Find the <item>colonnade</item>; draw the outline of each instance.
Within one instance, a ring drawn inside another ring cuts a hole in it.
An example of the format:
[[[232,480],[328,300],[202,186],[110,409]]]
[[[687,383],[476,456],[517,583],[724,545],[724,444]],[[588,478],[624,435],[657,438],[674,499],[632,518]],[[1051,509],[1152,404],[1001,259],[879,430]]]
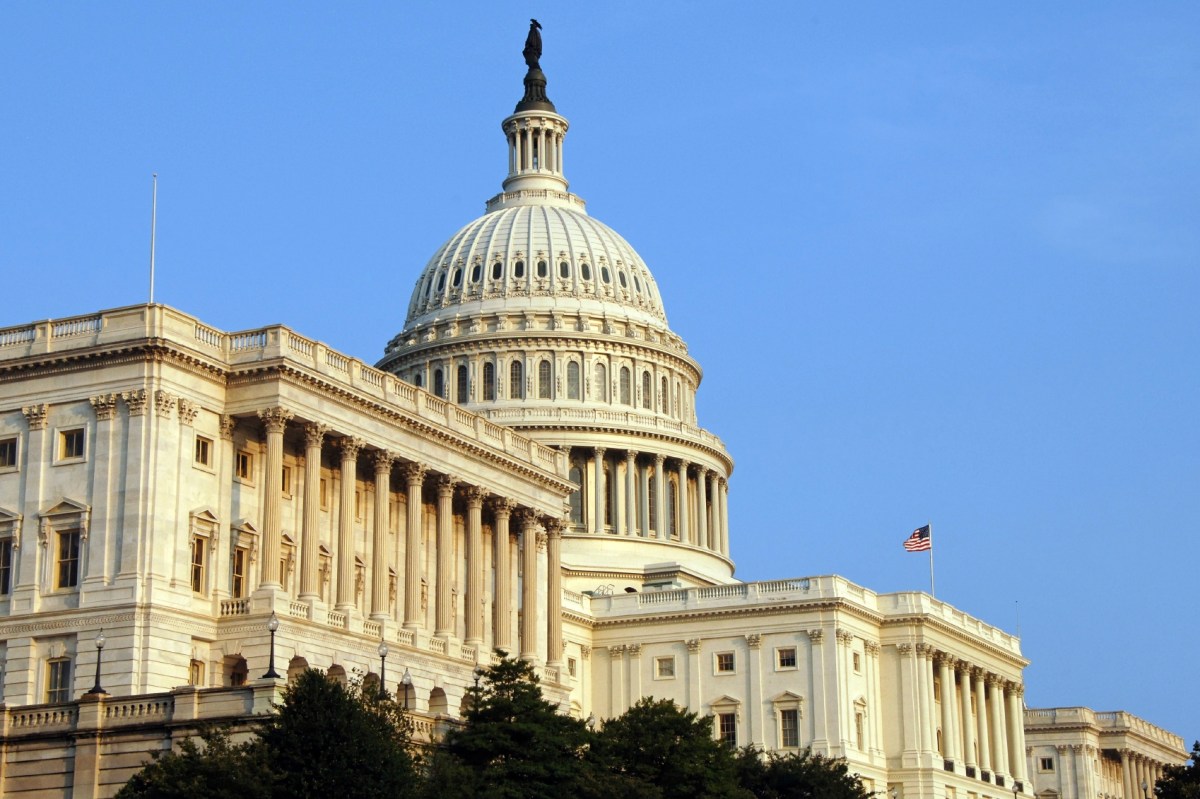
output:
[[[616,451],[597,448],[575,448],[572,455],[573,473],[581,485],[574,524],[582,532],[664,540],[674,540],[713,551],[729,557],[728,516],[728,483],[719,472],[683,459],[669,459],[661,453],[643,453],[630,449]]]
[[[509,177],[531,172],[545,172],[563,174],[563,142],[566,131],[566,121],[552,116],[512,118],[505,129],[509,144]]]
[[[1010,780],[1029,790],[1025,755],[1022,696],[1024,686],[923,643],[898,645],[905,685],[914,686],[905,696],[904,750],[936,751],[946,762],[947,768],[1003,786]]]
[[[1132,749],[1125,748],[1120,750],[1122,774],[1122,786],[1124,799],[1148,799],[1155,796],[1155,785],[1163,776],[1164,764]]]
[[[337,512],[333,572],[336,576],[334,610],[346,613],[357,612],[355,570],[356,496],[360,455],[368,455],[373,469],[374,497],[368,614],[379,623],[395,620],[414,632],[425,627],[427,597],[423,589],[431,576],[434,588],[433,637],[443,639],[457,638],[460,617],[455,600],[458,565],[455,554],[454,498],[460,495],[466,504],[465,531],[466,582],[461,614],[465,645],[481,646],[489,636],[493,647],[512,651],[511,599],[518,575],[510,556],[511,538],[519,539],[523,575],[521,599],[520,654],[525,659],[538,659],[538,551],[546,550],[548,662],[557,663],[561,658],[561,537],[566,521],[541,514],[483,486],[468,484],[449,474],[434,474],[422,463],[402,460],[398,454],[383,448],[370,448],[364,440],[349,435],[331,439],[340,459],[340,502]],[[293,414],[277,406],[258,412],[266,433],[259,589],[283,590],[280,553],[282,545],[281,511],[284,435]],[[304,423],[304,474],[300,539],[299,600],[320,602],[320,476],[322,451],[332,429],[325,424]],[[394,619],[390,608],[392,564],[389,555],[391,480],[398,466],[405,490],[397,498],[405,507],[402,615]],[[423,499],[428,476],[436,489],[434,575],[427,575],[422,550],[425,508]],[[492,514],[494,585],[491,620],[485,619],[485,555],[483,543],[483,512],[485,503]]]

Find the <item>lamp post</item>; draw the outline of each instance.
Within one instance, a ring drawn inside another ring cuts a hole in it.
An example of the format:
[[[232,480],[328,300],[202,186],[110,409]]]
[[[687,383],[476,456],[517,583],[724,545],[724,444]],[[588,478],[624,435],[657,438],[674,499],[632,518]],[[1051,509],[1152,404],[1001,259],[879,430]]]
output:
[[[1149,799],[1150,794],[1149,785],[1146,779],[1143,779],[1141,783],[1141,787],[1146,798]]]
[[[271,637],[269,662],[268,671],[261,676],[265,679],[269,678],[276,679],[281,676],[275,671],[274,665],[275,643],[275,636],[279,626],[279,620],[274,610],[267,624]]]
[[[379,696],[382,697],[386,694],[386,686],[385,671],[386,657],[389,651],[388,646],[382,638],[377,649],[377,653],[381,660],[381,665],[379,687]]]
[[[1014,799],[1018,799],[1020,787],[1019,789],[1019,783],[1014,780],[1012,787],[1012,790]]]
[[[102,651],[106,641],[102,628],[95,640],[95,645],[97,652],[97,657],[95,675],[95,684],[89,693],[103,695],[108,693],[102,688],[100,678]]]
[[[404,690],[404,710],[407,712],[409,708],[409,690],[413,683],[411,675],[408,668],[406,667],[401,680],[401,684]]]

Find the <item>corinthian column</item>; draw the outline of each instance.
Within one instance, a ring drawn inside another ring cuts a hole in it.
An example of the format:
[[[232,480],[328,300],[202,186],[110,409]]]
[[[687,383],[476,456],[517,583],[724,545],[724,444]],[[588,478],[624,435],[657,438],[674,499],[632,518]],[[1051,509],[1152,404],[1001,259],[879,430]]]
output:
[[[493,602],[493,647],[509,653],[512,649],[511,622],[512,569],[511,562],[510,517],[516,506],[516,502],[508,498],[498,497],[492,503],[492,509],[495,517],[494,554],[495,586]]]
[[[939,678],[941,689],[941,713],[943,758],[954,762],[958,760],[958,736],[955,727],[953,709],[956,700],[956,696],[953,673],[951,669],[951,659],[944,653],[940,653],[935,657],[939,670]]]
[[[341,483],[339,517],[339,529],[337,559],[337,573],[338,577],[335,608],[345,612],[354,606],[354,547],[353,524],[355,513],[355,498],[357,456],[364,443],[361,439],[343,436],[338,442],[341,452]]]
[[[563,645],[562,618],[561,544],[563,532],[567,524],[566,520],[550,517],[546,517],[543,522],[547,532],[547,589],[548,593],[547,618],[548,664],[557,666],[561,664]]]
[[[465,627],[465,642],[469,645],[478,647],[482,643],[483,573],[482,508],[487,492],[478,486],[470,486],[466,489],[467,507],[466,553],[467,569],[467,581],[464,605]]]
[[[976,699],[976,717],[978,733],[979,763],[981,771],[993,771],[990,744],[990,736],[988,730],[986,692],[984,671],[977,667],[972,669],[972,675],[974,679]]]
[[[324,438],[329,429],[326,425],[312,423],[305,426],[305,470],[303,506],[301,565],[299,597],[310,602],[319,598],[317,575],[319,563],[319,523],[321,452]]]
[[[263,506],[263,550],[260,566],[260,588],[281,589],[280,561],[281,555],[281,504],[282,482],[283,438],[287,421],[293,417],[291,412],[278,406],[260,411],[259,415],[266,429],[266,455]]]
[[[598,447],[594,451],[594,508],[592,528],[592,533],[603,533],[605,524],[606,493],[606,483],[604,475],[604,456],[606,449]]]
[[[654,455],[655,507],[655,526],[658,539],[664,540],[669,538],[669,527],[666,517],[665,509],[666,491],[666,483],[664,473],[664,465],[665,457],[661,454]]]
[[[636,516],[636,453],[630,449],[626,454],[626,489],[625,494],[626,502],[625,527],[622,532],[626,535],[631,536],[636,534],[637,523]]]
[[[679,509],[678,513],[679,529],[679,542],[684,543],[694,543],[691,526],[690,527],[688,510],[689,504],[688,471],[689,463],[685,460],[680,460],[678,471],[678,489],[677,496]]]
[[[965,662],[959,661],[956,665],[961,674],[960,691],[960,715],[963,734],[964,760],[968,769],[972,770],[977,766],[975,752],[975,727],[971,712],[971,685],[970,670]]]
[[[992,754],[994,766],[994,772],[998,775],[1004,775],[1008,774],[1007,752],[1006,748],[1004,724],[1004,715],[1002,682],[996,675],[990,675],[988,682],[990,689],[990,697],[989,706],[991,717],[991,727],[993,731],[992,746]]]
[[[702,467],[698,467],[697,474],[697,545],[707,548],[710,546],[707,507],[707,489],[708,471]]]
[[[390,521],[390,486],[391,470],[396,457],[394,453],[381,450],[374,453],[373,459],[374,467],[375,497],[372,562],[372,591],[371,618],[381,622],[388,618],[388,583],[387,532]]]
[[[1007,719],[1011,774],[1014,780],[1019,781],[1024,785],[1027,781],[1027,774],[1024,737],[1024,716],[1021,700],[1023,693],[1023,685],[1016,683],[1012,683],[1007,687],[1006,694],[1008,705]]]
[[[453,478],[447,475],[441,475],[437,481],[437,537],[436,572],[437,590],[436,594],[435,637],[451,637],[455,634],[454,611],[452,601],[453,569],[453,554],[454,550],[452,504],[455,482]]]
[[[521,639],[521,658],[534,663],[537,658],[536,646],[537,640],[537,540],[537,518],[531,509],[523,508],[517,512],[521,527],[521,540],[523,564],[521,621],[520,635]]]
[[[407,487],[407,514],[405,564],[405,589],[404,628],[413,630],[421,628],[423,617],[423,612],[421,604],[421,583],[422,579],[421,558],[421,542],[423,535],[423,508],[422,489],[426,470],[424,466],[416,463],[407,463],[403,469]]]

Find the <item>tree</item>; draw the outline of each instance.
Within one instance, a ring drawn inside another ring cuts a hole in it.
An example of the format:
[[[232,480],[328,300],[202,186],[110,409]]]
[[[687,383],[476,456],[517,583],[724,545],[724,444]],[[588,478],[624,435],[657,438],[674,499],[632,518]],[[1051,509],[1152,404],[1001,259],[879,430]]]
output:
[[[672,701],[643,698],[621,716],[605,722],[596,742],[596,759],[611,772],[654,790],[644,794],[670,799],[712,799],[749,796],[738,786],[734,750],[728,745],[713,738],[712,716],[702,717],[682,709]]]
[[[1164,770],[1164,777],[1157,782],[1155,788],[1156,799],[1200,799],[1200,740],[1194,743],[1190,758],[1191,765],[1167,766]]]
[[[181,740],[178,750],[165,750],[152,753],[153,761],[131,778],[116,795],[117,799],[270,799],[272,775],[266,764],[265,749],[255,740],[240,744],[233,744],[226,730],[214,727],[201,731],[199,744],[193,737]]]
[[[740,784],[758,799],[868,799],[869,795],[858,776],[850,773],[844,760],[815,755],[809,750],[781,755],[777,753],[765,753],[756,747],[745,747],[737,753],[737,768]]]

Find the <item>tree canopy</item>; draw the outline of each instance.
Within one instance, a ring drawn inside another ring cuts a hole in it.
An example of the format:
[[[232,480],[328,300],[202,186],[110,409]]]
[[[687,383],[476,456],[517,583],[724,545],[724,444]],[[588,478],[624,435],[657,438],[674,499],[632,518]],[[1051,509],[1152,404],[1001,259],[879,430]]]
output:
[[[1200,799],[1200,741],[1196,741],[1190,755],[1191,763],[1178,766],[1169,766],[1164,769],[1164,777],[1157,782],[1155,788],[1156,799]]]

